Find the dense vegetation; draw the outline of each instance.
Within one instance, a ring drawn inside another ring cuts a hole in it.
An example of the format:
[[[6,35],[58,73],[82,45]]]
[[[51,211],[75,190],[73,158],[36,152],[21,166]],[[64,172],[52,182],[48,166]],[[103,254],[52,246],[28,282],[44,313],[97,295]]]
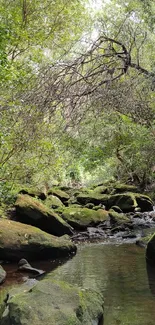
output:
[[[129,0],[125,2],[121,0],[98,1],[38,0],[0,0],[0,119],[1,123],[0,134],[0,166],[1,196],[5,196],[10,190],[22,184],[42,186],[59,182],[71,184],[80,183],[85,184],[113,179],[117,179],[135,183],[143,188],[153,183],[154,177],[155,131],[154,105],[155,89],[155,59],[154,55],[155,47],[155,5],[153,0]]]

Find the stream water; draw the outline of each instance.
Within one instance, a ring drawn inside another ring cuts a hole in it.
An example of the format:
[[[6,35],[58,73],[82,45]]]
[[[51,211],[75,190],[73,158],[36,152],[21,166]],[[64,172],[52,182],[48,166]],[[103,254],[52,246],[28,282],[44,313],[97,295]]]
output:
[[[145,249],[131,243],[123,243],[125,244],[107,242],[107,243],[84,244],[79,245],[77,255],[57,269],[56,274],[61,280],[65,280],[72,284],[80,286],[82,288],[90,288],[99,290],[103,292],[105,298],[104,307],[104,325],[155,325],[155,268],[149,267],[147,266],[145,258]],[[46,269],[49,272],[51,267],[51,262],[45,262],[45,264],[40,263],[32,263],[33,266]],[[1,289],[1,295],[3,291],[3,285]]]
[[[104,325],[155,325],[155,270],[150,267],[147,267],[145,259],[145,249],[139,247],[134,244],[99,244],[91,244],[80,247],[76,256],[58,269],[58,277],[80,287],[84,287],[97,289],[103,292],[105,298],[104,309]]]

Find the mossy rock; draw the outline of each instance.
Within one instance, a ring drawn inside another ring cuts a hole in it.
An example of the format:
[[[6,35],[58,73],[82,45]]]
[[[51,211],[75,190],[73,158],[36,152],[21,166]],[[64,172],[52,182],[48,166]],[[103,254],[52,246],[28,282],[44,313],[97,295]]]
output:
[[[138,206],[141,210],[141,212],[149,211],[153,211],[153,202],[149,196],[141,194],[136,193],[135,196],[135,198],[137,202]]]
[[[104,209],[105,211],[105,206],[103,205],[97,205],[99,206],[94,206],[92,209],[96,211],[100,209]]]
[[[113,190],[114,188],[116,195],[117,193],[132,192],[138,192],[138,188],[136,186],[127,184],[120,183],[116,183],[113,187]]]
[[[64,191],[61,190],[57,188],[52,188],[48,191],[48,195],[54,195],[56,196],[64,203],[69,200],[70,196]]]
[[[152,211],[153,209],[153,203],[149,197],[138,193],[126,192],[127,193],[119,194],[115,194],[110,196],[107,204],[108,208],[111,208],[113,206],[117,206],[124,212],[131,212],[135,211],[135,208],[140,208],[142,212],[147,211]]]
[[[93,203],[88,203],[84,206],[86,207],[84,208],[93,209],[94,205]]]
[[[97,205],[102,204],[106,206],[109,198],[109,195],[105,194],[101,194],[94,191],[90,191],[88,195],[88,193],[82,193],[80,194],[76,197],[78,202],[83,205],[85,205],[89,203],[94,203],[92,204]]]
[[[91,210],[93,209],[83,208],[77,208],[67,207],[63,210],[62,215],[62,217],[72,226],[76,229],[79,230],[85,229],[90,226],[95,226],[99,224],[99,223],[107,220],[109,216],[107,211],[102,209],[98,209],[97,211]]]
[[[65,282],[56,280],[50,274],[48,277],[40,281],[33,287],[27,290],[23,286],[23,292],[11,296],[7,303],[6,309],[3,314],[1,321],[1,325],[66,325],[82,325],[99,324],[103,318],[103,298],[100,293],[87,289],[80,289]]]
[[[140,246],[141,247],[145,247],[146,248],[148,243],[152,237],[152,234],[149,234],[149,235],[142,237],[136,241],[136,245]]]
[[[16,210],[16,220],[27,224],[30,224],[43,230],[49,233],[57,236],[61,236],[65,234],[67,234],[71,235],[72,233],[72,229],[70,225],[69,225],[59,216],[51,209],[50,209],[45,205],[43,203],[36,199],[34,199],[27,195],[18,195],[17,200],[15,204]]]
[[[61,200],[56,196],[52,195],[49,195],[45,201],[44,200],[44,204],[49,208],[51,208],[55,209],[59,207],[63,206],[63,204]]]
[[[121,194],[117,194],[111,195],[111,196],[108,201],[108,208],[111,208],[113,206],[117,206],[124,212],[133,212],[134,210],[138,205],[136,201],[135,197],[133,193],[125,193]]]
[[[130,219],[122,213],[119,212],[119,213],[115,211],[112,209],[110,209],[109,212],[110,222],[112,226],[118,226],[124,224],[131,223]]]
[[[102,194],[107,194],[108,192],[108,188],[105,186],[103,185],[99,185],[101,186],[98,186],[94,188],[94,192]]]
[[[29,260],[33,260],[49,258],[53,259],[69,255],[71,253],[76,252],[76,248],[74,244],[65,236],[60,237],[56,237],[46,233],[39,229],[32,226],[13,221],[2,219],[0,219],[0,260],[19,261],[22,257]]]
[[[40,190],[35,189],[31,188],[24,188],[20,190],[19,193],[20,194],[24,194],[29,195],[29,196],[38,198],[44,201],[47,197],[47,193],[46,189]]]

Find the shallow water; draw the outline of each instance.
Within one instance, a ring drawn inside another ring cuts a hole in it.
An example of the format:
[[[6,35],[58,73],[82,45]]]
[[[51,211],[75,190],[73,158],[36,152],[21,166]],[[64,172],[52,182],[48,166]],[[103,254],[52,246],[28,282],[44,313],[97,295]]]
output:
[[[106,242],[108,243],[86,244],[79,245],[77,255],[56,270],[57,277],[70,283],[85,288],[97,289],[103,293],[105,299],[104,308],[104,325],[154,325],[155,321],[155,269],[147,265],[145,259],[145,249],[131,243],[126,243],[122,244],[118,243]],[[6,283],[1,286],[0,295],[1,301],[5,297],[8,287],[12,286],[23,281],[23,274],[16,272],[17,265],[5,265],[8,274]],[[32,263],[33,266],[44,269],[48,272],[55,268],[61,261],[57,261],[55,265],[51,260],[46,262],[40,262]]]
[[[144,249],[133,244],[124,244],[120,245],[116,244],[98,244],[91,244],[79,247],[77,255],[56,271],[60,279],[66,280],[70,283],[82,287],[98,289],[104,293],[105,300],[104,325],[154,325],[155,321],[155,269],[150,268],[147,270],[145,259],[145,251]]]

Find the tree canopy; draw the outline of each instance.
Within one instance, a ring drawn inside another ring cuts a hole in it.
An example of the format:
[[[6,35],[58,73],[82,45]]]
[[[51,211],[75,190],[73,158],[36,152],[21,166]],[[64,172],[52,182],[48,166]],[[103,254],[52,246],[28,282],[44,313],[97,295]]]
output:
[[[154,31],[155,25],[155,6],[154,1],[148,0],[125,1],[120,0],[96,1],[95,6],[93,1],[76,0],[72,1],[64,0],[51,1],[23,0],[7,1],[0,0],[0,84],[0,117],[1,121],[0,136],[0,164],[1,168],[0,177],[2,184],[28,183],[26,184],[60,181],[73,182],[87,182],[114,178],[137,183],[143,188],[154,180],[155,127],[155,107],[154,103],[155,77],[155,59],[154,55],[155,41]]]

